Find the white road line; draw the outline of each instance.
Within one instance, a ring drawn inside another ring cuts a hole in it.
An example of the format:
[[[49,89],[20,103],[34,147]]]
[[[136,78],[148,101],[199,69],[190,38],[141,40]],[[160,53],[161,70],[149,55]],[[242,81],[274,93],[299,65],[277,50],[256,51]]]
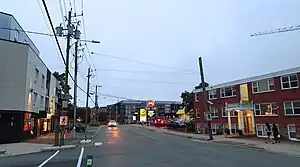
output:
[[[146,134],[138,132],[131,130],[129,131],[131,131],[138,134],[155,140],[161,140],[155,137],[150,136]]]
[[[102,142],[97,142],[93,145],[98,146],[102,145]]]
[[[102,127],[102,124],[94,134],[93,134],[92,138],[94,138],[95,135],[99,132]]]
[[[84,147],[82,147],[81,150],[80,154],[78,158],[77,165],[76,167],[80,167],[82,162],[83,155],[84,151]]]
[[[38,167],[42,167],[53,158],[59,153],[59,150],[58,150],[51,156],[38,166]]]

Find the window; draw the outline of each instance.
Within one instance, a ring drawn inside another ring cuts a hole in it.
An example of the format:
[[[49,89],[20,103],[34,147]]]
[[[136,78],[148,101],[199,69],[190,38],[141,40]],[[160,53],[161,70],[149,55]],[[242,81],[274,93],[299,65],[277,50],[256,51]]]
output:
[[[44,96],[41,95],[40,98],[40,106],[42,107],[44,104]]]
[[[294,125],[288,125],[288,134],[290,139],[297,139],[297,135],[296,126]]]
[[[35,105],[37,100],[37,95],[39,95],[35,92],[34,91],[34,96],[33,105]]]
[[[221,91],[221,98],[231,97],[236,95],[236,91],[235,86],[231,86],[229,87],[222,88],[220,89]]]
[[[284,102],[284,105],[285,115],[300,115],[300,101],[292,101],[288,102]]]
[[[39,71],[36,67],[35,69],[35,79],[34,83],[38,83],[37,82],[39,78]]]
[[[196,118],[200,118],[200,110],[198,109],[196,109]]]
[[[268,79],[252,82],[252,89],[253,93],[265,92],[275,90],[275,88],[274,79],[272,78],[273,79]]]
[[[265,103],[263,104],[256,104],[254,105],[255,111],[255,115],[258,116],[268,116],[272,115],[275,116],[273,115],[277,116],[278,114],[278,105],[277,107],[276,103]]]
[[[45,81],[45,77],[46,76],[42,75],[42,80],[41,87],[44,88]]]
[[[195,102],[199,102],[200,99],[199,94],[200,93],[195,93]]]
[[[222,112],[222,117],[228,117],[228,111],[225,110],[225,107],[223,107],[221,108]],[[236,111],[230,111],[230,117],[237,117],[238,116],[238,112]]]
[[[218,109],[215,107],[210,107],[210,110],[212,118],[217,118],[218,116]]]
[[[283,90],[285,89],[298,88],[298,79],[297,74],[292,74],[294,75],[282,76],[281,79],[281,86]]]
[[[259,137],[267,137],[266,126],[265,124],[256,124],[256,128],[257,130],[256,135]],[[279,131],[279,126],[280,125],[276,124],[278,129]],[[272,130],[272,125],[274,124],[270,124]]]
[[[219,130],[219,124],[211,124],[212,134],[217,134],[218,128]]]
[[[209,96],[209,100],[216,99],[217,99],[216,89],[212,89],[214,90],[209,90],[208,92]]]

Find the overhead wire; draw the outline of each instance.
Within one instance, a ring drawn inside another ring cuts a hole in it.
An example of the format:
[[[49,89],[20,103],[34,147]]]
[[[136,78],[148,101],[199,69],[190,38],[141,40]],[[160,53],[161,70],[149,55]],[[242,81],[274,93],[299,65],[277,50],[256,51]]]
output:
[[[115,79],[122,80],[126,80],[136,82],[142,82],[149,83],[164,84],[191,84],[189,83],[182,82],[166,81],[160,81],[144,80],[140,80],[129,78],[121,78],[115,77],[107,76],[105,77]]]
[[[86,35],[85,20],[84,9],[84,5],[83,0],[81,0],[81,8],[82,16],[82,20],[83,34],[85,39],[86,39]],[[90,51],[87,43],[85,43],[86,48],[88,53],[88,55],[90,58],[92,62],[93,68],[95,69],[96,77],[96,82],[98,86],[98,76],[95,64],[94,63],[93,59],[91,55],[91,52]],[[87,62],[89,63],[88,59]],[[90,63],[89,66],[91,66]]]
[[[119,69],[96,69],[100,71],[116,72],[137,73],[148,73],[146,74],[153,73],[165,74],[176,75],[201,75],[198,73],[199,74],[188,72],[170,72],[154,71],[146,71],[138,70],[140,71],[135,70]]]
[[[52,29],[52,31],[54,35],[56,42],[58,48],[62,59],[65,65],[66,65],[66,62],[64,57],[63,54],[62,50],[57,37],[55,33],[55,31],[52,20],[50,14],[48,10],[47,4],[46,4],[45,0],[42,0],[44,6],[48,19],[49,22]],[[76,83],[76,87],[77,87],[82,91],[87,94],[87,92],[79,86]],[[71,79],[75,82],[74,78],[73,77],[70,72],[69,70],[69,75]],[[93,102],[95,101],[90,97],[92,96],[88,95]]]
[[[159,67],[173,69],[173,70],[188,71],[197,73],[195,71],[187,69],[180,68],[176,68],[174,67],[168,66],[157,64],[147,62],[139,61],[131,59],[123,58],[110,55],[104,54],[99,53],[91,52],[91,54],[102,56],[111,58],[115,59],[119,59],[120,60],[132,62],[142,64],[153,66]]]

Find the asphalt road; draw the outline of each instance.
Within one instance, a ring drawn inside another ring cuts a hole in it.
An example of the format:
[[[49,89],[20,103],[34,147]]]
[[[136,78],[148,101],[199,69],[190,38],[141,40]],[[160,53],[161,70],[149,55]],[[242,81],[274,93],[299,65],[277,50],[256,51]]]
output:
[[[56,152],[39,153],[12,157],[0,158],[0,166],[3,167],[56,167],[60,166],[71,167],[76,167],[78,162],[82,161],[81,167],[85,166],[85,159],[87,155],[92,155],[94,167],[146,167],[168,167],[197,166],[220,167],[245,167],[268,166],[276,167],[289,166],[298,166],[300,163],[300,159],[295,157],[253,150],[244,148],[240,148],[212,143],[204,143],[176,136],[172,136],[142,128],[138,128],[126,125],[115,128],[109,128],[105,126],[101,128],[95,136],[93,142],[89,144],[79,146],[75,149]],[[96,128],[92,130],[95,132],[99,129]],[[52,157],[53,158],[46,162],[44,161]]]

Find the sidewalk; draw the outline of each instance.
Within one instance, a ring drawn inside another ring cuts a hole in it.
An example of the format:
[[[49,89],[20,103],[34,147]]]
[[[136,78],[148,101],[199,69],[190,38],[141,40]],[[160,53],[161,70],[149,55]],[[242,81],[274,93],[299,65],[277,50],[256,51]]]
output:
[[[150,126],[132,125],[141,128],[145,128],[147,129],[156,131],[171,135],[181,136],[182,137],[186,137],[194,139],[199,140],[210,142],[215,142],[215,143],[231,145],[242,147],[250,148],[258,150],[284,154],[300,157],[300,143],[296,142],[288,141],[282,141],[281,143],[277,144],[265,144],[263,139],[257,138],[226,138],[222,135],[218,135],[214,136],[214,140],[212,141],[206,141],[208,140],[208,136],[207,135],[199,134],[187,133],[169,130],[168,129],[158,128]]]
[[[1,157],[12,156],[26,154],[40,152],[42,148],[48,147],[52,145],[47,144],[43,144],[25,143],[12,143],[10,144],[4,144],[0,145],[0,150],[6,150],[5,154],[0,154],[0,159]]]

